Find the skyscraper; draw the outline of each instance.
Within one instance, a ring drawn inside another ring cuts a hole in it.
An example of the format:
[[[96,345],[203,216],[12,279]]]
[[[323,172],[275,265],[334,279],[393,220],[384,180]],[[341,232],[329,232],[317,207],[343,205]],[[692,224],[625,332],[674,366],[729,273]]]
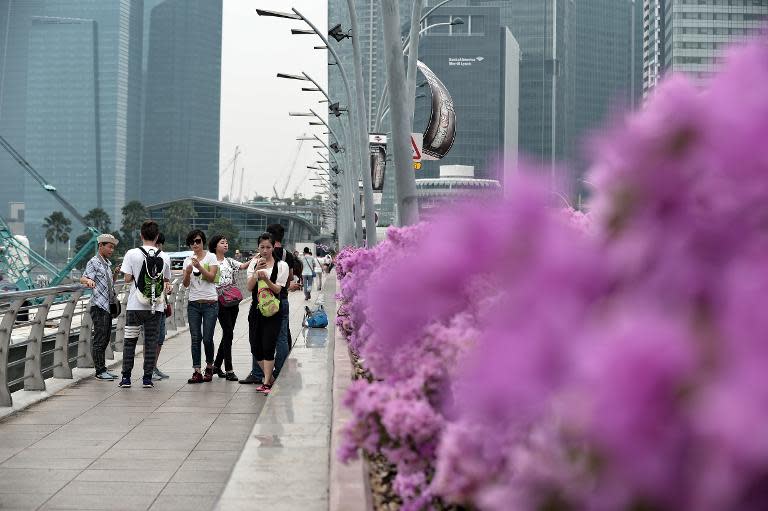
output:
[[[662,0],[643,0],[643,35],[643,97],[645,98],[658,83],[660,79],[663,60],[664,40],[664,31],[662,9]]]
[[[569,0],[470,0],[470,5],[499,7],[501,25],[508,27],[519,44],[522,56],[520,66],[520,124],[519,143],[521,156],[550,166],[564,158],[567,132],[567,119],[568,81],[570,50],[568,39],[574,23],[574,3]]]
[[[218,200],[221,73],[222,0],[167,0],[151,10],[146,87],[140,191],[140,199],[147,205],[179,198],[194,196]]]
[[[569,83],[565,108],[567,128],[564,140],[563,160],[572,174],[563,181],[571,195],[585,188],[579,180],[587,168],[589,159],[585,147],[591,133],[603,126],[613,112],[629,110],[634,107],[639,93],[640,80],[636,76],[638,66],[642,58],[641,52],[636,46],[642,26],[637,16],[641,7],[631,0],[591,0],[574,4],[573,17],[567,42],[569,58],[568,79]]]
[[[579,180],[587,165],[583,149],[585,138],[608,117],[610,107],[632,108],[639,93],[639,73],[641,56],[638,46],[641,39],[640,5],[632,0],[588,0],[575,2],[568,0],[470,0],[471,5],[498,6],[501,14],[501,24],[508,27],[519,43],[522,55],[520,69],[520,156],[549,168],[553,178],[570,193],[579,189]],[[561,169],[567,169],[568,175],[562,175]]]
[[[496,163],[504,157],[505,149],[514,154],[506,155],[512,160],[516,159],[517,146],[519,67],[519,48],[508,28],[499,25],[499,9],[495,7],[466,7],[447,5],[440,12],[427,18],[425,26],[439,25],[421,35],[419,57],[440,79],[451,95],[456,116],[456,137],[452,147],[442,160],[423,161],[422,169],[416,173],[418,178],[437,178],[440,174],[440,165],[465,165],[475,167],[475,178],[504,179],[496,173]],[[426,129],[433,106],[429,88],[425,86],[417,89],[414,131],[418,132]],[[458,20],[461,24],[447,25]],[[424,83],[423,76],[417,81]]]
[[[724,57],[725,48],[730,44],[739,42],[760,30],[768,16],[768,0],[709,0],[705,1],[683,0],[645,0],[647,15],[644,27],[647,41],[652,42],[645,51],[644,85],[646,92],[655,86],[660,75],[670,72],[686,73],[696,83],[703,84],[719,69]]]
[[[74,0],[11,0],[8,4],[3,51],[0,93],[0,131],[32,165],[84,214],[92,207],[103,207],[117,224],[125,201],[127,176],[138,173],[140,76],[137,72],[141,62],[141,24],[142,0],[115,0],[107,2],[85,2]],[[61,206],[51,203],[47,193],[28,177],[20,179],[24,172],[4,153],[0,158],[0,174],[9,187],[0,197],[2,211],[6,210],[9,191],[13,200],[23,199],[26,204],[25,225],[33,246],[42,243],[42,219]],[[81,228],[74,223],[73,232]]]

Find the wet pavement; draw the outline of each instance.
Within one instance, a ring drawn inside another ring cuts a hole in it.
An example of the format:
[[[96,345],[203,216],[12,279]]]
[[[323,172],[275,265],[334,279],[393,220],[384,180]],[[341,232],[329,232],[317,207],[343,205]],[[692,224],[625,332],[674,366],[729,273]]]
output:
[[[0,509],[23,510],[85,509],[134,510],[215,509],[221,496],[220,509],[327,509],[329,432],[331,416],[330,376],[332,371],[327,344],[307,348],[300,328],[305,302],[301,292],[290,293],[292,335],[297,342],[270,397],[255,392],[256,385],[243,385],[215,377],[211,383],[191,385],[186,383],[192,371],[188,332],[166,341],[158,364],[171,378],[157,383],[154,389],[140,388],[141,356],[136,359],[133,388],[120,390],[115,383],[86,378],[46,399],[0,421]],[[248,375],[251,359],[247,336],[249,302],[241,304],[233,348],[234,368],[239,377]],[[334,280],[330,280],[322,295],[333,305]],[[329,306],[329,335],[332,339],[333,307]],[[221,334],[217,327],[216,346]]]

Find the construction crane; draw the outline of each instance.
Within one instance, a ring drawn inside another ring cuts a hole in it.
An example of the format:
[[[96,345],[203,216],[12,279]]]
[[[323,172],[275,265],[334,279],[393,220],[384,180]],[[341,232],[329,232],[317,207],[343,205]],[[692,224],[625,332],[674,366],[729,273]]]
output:
[[[304,142],[303,137],[298,140],[299,143],[295,152],[293,159],[289,168],[288,174],[286,175],[285,182],[282,188],[280,193],[278,193],[277,188],[278,179],[273,186],[273,191],[275,192],[275,196],[279,199],[284,198],[291,178],[295,170]]]
[[[60,195],[55,187],[46,181],[44,177],[26,161],[4,137],[0,135],[0,145],[27,173],[59,202],[74,218],[84,225],[91,234],[91,238],[75,255],[63,269],[59,270],[51,263],[30,248],[12,233],[6,222],[0,217],[0,270],[14,280],[19,289],[25,290],[34,288],[35,284],[31,277],[31,270],[36,266],[40,266],[51,275],[50,285],[54,286],[60,284],[81,261],[95,252],[95,248],[100,231],[93,227],[89,226],[87,222],[73,206]]]
[[[229,159],[227,163],[221,166],[220,175],[221,176],[231,167],[232,170],[230,182],[230,188],[228,197],[230,202],[234,202],[233,193],[234,195],[234,186],[236,174],[237,166],[237,160],[240,154],[242,153],[238,146],[235,147],[234,155]]]

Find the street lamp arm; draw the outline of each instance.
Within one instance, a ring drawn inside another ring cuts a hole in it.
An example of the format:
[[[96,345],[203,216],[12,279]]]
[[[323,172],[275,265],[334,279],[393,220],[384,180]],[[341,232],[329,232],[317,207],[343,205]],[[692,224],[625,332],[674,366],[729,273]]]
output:
[[[342,61],[335,50],[329,43],[327,39],[310,20],[300,13],[295,7],[291,10],[304,21],[318,36],[328,48],[334,59],[341,74],[348,100],[350,106],[354,104],[354,98],[349,82],[347,74]],[[348,145],[355,151],[356,158],[351,158],[358,161],[359,166],[363,160],[362,152],[363,148],[359,147],[350,140]],[[354,214],[354,219],[356,228],[355,233],[358,240],[356,241],[362,242],[357,234],[362,232],[362,220],[359,214]],[[347,178],[349,181],[349,190],[352,191],[352,177],[355,172],[349,172]],[[355,133],[354,125],[352,125],[352,135]],[[362,126],[358,129],[366,129],[366,126]],[[350,120],[354,119],[350,112]],[[364,170],[360,169],[361,173]]]

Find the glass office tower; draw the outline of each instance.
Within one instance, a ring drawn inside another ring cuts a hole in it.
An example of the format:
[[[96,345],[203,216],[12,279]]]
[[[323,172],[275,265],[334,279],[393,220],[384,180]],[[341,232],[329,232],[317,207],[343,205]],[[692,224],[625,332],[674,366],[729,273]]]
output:
[[[703,86],[722,64],[726,49],[729,45],[741,42],[760,31],[768,17],[768,0],[644,0],[644,32],[645,38],[643,79],[644,97],[650,93],[665,73],[678,72],[686,74],[698,85]]]
[[[145,205],[192,196],[218,200],[219,168],[222,17],[222,0],[167,0],[151,10],[146,87],[140,196]]]
[[[120,222],[120,211],[126,200],[126,184],[128,176],[137,175],[139,166],[140,104],[141,26],[142,0],[118,0],[91,2],[72,0],[10,0],[7,7],[2,67],[2,88],[0,92],[0,131],[29,162],[84,214],[92,207],[101,206],[111,217],[114,225]],[[26,204],[25,227],[34,247],[42,245],[42,220],[54,210],[62,209],[30,178],[9,158],[3,153],[0,157],[0,176],[9,186],[16,202],[22,197]],[[8,191],[3,191],[0,197],[4,211],[8,201]],[[82,228],[73,221],[73,235]]]
[[[663,7],[664,33],[663,72],[681,72],[687,74],[698,84],[703,84],[721,67],[726,47],[730,44],[737,43],[758,32],[764,25],[768,12],[768,0],[666,0]]]

